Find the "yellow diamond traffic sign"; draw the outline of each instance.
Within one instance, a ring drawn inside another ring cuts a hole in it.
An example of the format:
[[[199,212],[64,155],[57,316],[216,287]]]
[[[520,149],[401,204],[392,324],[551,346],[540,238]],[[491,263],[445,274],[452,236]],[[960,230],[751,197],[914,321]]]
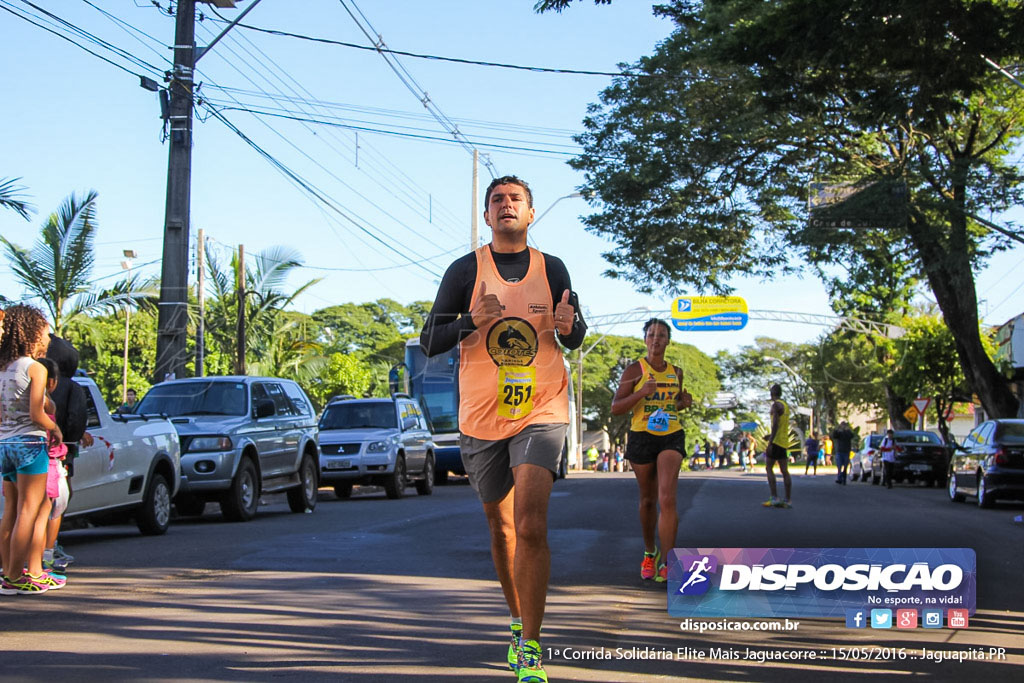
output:
[[[911,423],[915,422],[919,416],[919,412],[915,406],[911,405],[903,414]]]

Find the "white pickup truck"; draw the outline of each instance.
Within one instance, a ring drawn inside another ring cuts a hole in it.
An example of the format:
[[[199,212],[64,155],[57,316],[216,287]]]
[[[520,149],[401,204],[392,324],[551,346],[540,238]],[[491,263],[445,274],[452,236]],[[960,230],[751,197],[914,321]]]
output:
[[[73,492],[65,518],[99,517],[119,513],[132,513],[141,532],[148,535],[164,534],[170,522],[172,500],[181,483],[180,450],[177,431],[167,419],[161,416],[110,413],[96,384],[86,377],[74,377],[86,394],[87,430],[94,442],[88,447],[82,445],[74,462],[74,474],[70,481]]]

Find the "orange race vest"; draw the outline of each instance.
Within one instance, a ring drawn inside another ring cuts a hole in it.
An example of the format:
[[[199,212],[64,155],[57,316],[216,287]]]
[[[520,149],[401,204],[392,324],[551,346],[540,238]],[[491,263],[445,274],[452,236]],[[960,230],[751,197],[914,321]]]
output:
[[[477,301],[482,283],[486,283],[486,292],[496,294],[503,307],[503,316],[485,329],[478,329],[460,342],[459,409],[459,426],[462,433],[479,439],[498,440],[512,437],[530,424],[553,424],[568,423],[568,380],[560,347],[555,337],[552,299],[543,254],[530,247],[530,265],[524,278],[516,283],[505,282],[499,274],[489,248],[486,244],[476,250],[477,270],[471,301]]]

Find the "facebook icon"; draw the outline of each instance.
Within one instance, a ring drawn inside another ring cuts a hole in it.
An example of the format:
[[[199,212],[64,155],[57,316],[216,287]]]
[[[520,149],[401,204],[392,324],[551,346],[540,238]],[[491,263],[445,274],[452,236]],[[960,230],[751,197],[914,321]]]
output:
[[[866,610],[862,609],[846,609],[846,628],[866,628],[867,622]]]

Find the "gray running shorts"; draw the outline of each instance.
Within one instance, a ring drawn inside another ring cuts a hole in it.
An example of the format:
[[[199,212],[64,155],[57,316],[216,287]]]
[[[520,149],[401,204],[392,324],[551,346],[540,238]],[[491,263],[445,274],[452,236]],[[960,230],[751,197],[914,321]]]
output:
[[[533,464],[550,470],[553,476],[557,473],[563,450],[567,424],[533,424],[525,427],[521,432],[509,438],[496,441],[479,439],[465,435],[460,435],[460,447],[462,460],[471,485],[483,503],[501,501],[514,486],[512,468],[522,464]]]

